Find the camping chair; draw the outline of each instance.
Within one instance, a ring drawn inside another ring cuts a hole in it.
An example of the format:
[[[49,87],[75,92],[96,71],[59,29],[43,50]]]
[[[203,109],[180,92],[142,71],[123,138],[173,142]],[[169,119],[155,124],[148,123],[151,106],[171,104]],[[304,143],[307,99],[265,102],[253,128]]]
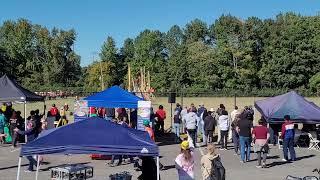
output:
[[[308,134],[310,141],[309,148],[307,148],[311,150],[312,149],[319,151],[320,151],[320,147],[319,146],[320,140],[315,139],[312,135],[313,134],[309,133]]]
[[[279,139],[278,137],[278,145],[279,149],[282,149],[283,141],[284,140],[280,138],[281,136],[281,132],[279,132],[278,135]]]

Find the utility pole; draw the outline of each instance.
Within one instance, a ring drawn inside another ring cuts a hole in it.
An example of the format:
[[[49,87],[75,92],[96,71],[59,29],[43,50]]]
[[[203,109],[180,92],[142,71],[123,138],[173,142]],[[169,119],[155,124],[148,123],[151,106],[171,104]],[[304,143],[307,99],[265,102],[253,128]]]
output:
[[[235,80],[237,80],[237,56],[236,58],[233,54],[233,60],[234,72]],[[237,95],[235,90],[234,99],[234,108],[236,106],[237,102]]]

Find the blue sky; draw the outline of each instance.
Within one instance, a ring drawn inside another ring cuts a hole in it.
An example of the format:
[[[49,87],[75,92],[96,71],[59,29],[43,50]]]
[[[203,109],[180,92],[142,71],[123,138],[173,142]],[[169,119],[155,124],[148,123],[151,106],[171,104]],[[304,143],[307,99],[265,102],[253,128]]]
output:
[[[157,0],[61,0],[7,0],[1,2],[0,9],[0,23],[6,20],[15,20],[21,18],[25,18],[29,20],[33,23],[40,24],[49,28],[56,27],[66,29],[74,28],[77,33],[77,39],[75,47],[76,52],[82,57],[81,61],[82,67],[92,62],[92,57],[95,52],[99,52],[102,44],[108,36],[112,36],[116,41],[118,47],[121,47],[124,40],[128,37],[134,38],[140,32],[145,29],[156,29],[165,32],[174,24],[182,26],[194,19],[198,18],[210,24],[222,14],[231,14],[240,18],[245,19],[251,16],[255,16],[261,18],[274,18],[278,13],[291,11],[305,15],[315,15],[320,13],[320,1],[316,0],[265,0],[263,1],[253,0]]]

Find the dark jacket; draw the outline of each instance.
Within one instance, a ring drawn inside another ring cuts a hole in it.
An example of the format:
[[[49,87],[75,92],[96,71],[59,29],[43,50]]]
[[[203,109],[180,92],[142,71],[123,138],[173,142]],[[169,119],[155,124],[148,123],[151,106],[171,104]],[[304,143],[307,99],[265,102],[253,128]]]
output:
[[[215,129],[215,127],[217,123],[215,119],[215,118],[210,115],[208,117],[207,115],[205,119],[204,120],[204,130],[209,131],[214,131]]]
[[[36,128],[34,128],[24,131],[18,130],[18,134],[23,135],[27,135],[27,141],[28,143],[32,141],[37,138],[38,135],[37,130]]]

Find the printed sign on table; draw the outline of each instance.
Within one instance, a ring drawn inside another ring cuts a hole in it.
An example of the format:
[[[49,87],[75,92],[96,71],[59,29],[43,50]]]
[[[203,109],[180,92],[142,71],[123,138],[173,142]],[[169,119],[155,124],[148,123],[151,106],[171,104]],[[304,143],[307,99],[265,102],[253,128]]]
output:
[[[77,100],[79,101],[75,101],[74,106],[74,122],[82,120],[88,117],[89,108],[88,107],[88,102],[84,100]]]
[[[137,121],[137,129],[140,130],[145,130],[143,123],[144,120],[150,120],[150,117],[151,101],[138,101],[138,111],[137,116],[138,114]]]

